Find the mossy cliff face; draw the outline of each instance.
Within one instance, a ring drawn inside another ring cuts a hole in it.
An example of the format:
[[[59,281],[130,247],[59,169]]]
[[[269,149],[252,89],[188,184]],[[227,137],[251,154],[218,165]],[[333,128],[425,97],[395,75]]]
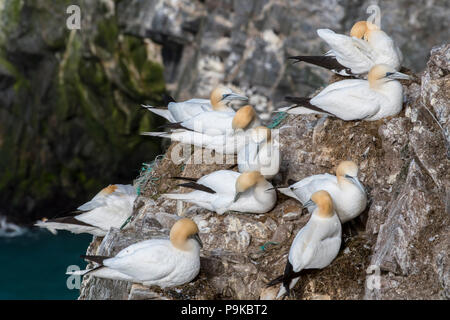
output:
[[[138,132],[151,130],[156,124],[152,117],[139,106],[143,103],[157,104],[165,88],[162,65],[145,38],[124,35],[117,21],[115,1],[36,1],[2,0],[0,6],[0,213],[10,215],[13,220],[27,222],[42,216],[51,216],[62,211],[72,209],[107,183],[129,183],[136,174],[142,162],[155,156],[159,150],[159,141],[140,137]],[[81,8],[81,30],[70,30],[66,27],[67,7],[74,4]]]

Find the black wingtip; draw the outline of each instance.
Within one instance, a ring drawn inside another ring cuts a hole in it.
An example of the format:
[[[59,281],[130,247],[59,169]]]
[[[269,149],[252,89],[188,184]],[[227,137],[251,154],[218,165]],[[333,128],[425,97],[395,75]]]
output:
[[[176,176],[172,176],[174,177],[169,177],[170,179],[179,180],[183,180],[188,181],[195,182],[199,179],[198,178],[182,177]]]
[[[177,186],[185,187],[209,193],[213,194],[217,193],[214,190],[201,184],[195,183],[197,182],[187,182],[189,183],[178,184]]]
[[[189,129],[181,125],[181,122],[177,122],[175,123],[168,123],[160,126],[157,128],[163,128],[176,129],[180,129],[189,130]]]
[[[266,287],[270,287],[278,284],[282,282],[284,277],[285,276],[281,275],[277,277],[266,284]]]
[[[99,256],[91,255],[93,256],[87,255],[81,255],[79,256],[83,259],[97,263],[101,265],[103,265],[103,261],[106,259],[111,258],[107,256]]]
[[[176,102],[176,100],[172,97],[170,95],[164,94],[163,97],[163,101],[165,106],[169,106],[167,105],[171,102]]]

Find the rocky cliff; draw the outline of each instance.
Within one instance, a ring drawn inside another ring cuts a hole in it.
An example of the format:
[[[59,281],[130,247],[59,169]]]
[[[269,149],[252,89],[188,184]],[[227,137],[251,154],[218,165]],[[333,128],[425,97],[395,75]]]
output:
[[[86,200],[105,184],[130,181],[143,161],[151,160],[158,151],[159,140],[139,137],[139,131],[148,131],[157,125],[148,112],[139,107],[141,103],[158,104],[165,87],[177,99],[208,95],[211,88],[221,82],[238,87],[247,93],[263,118],[269,121],[271,110],[281,105],[285,94],[309,94],[327,81],[329,74],[321,69],[302,64],[293,65],[286,60],[287,56],[301,54],[320,54],[328,49],[315,33],[318,27],[330,28],[338,32],[347,32],[355,20],[367,18],[366,9],[374,0],[328,0],[316,1],[260,0],[237,1],[225,0],[98,0],[48,1],[0,0],[0,166],[3,170],[0,179],[0,211],[18,220],[31,221],[42,216],[51,217]],[[403,50],[406,67],[417,72],[423,70],[430,48],[448,40],[450,0],[421,2],[401,0],[397,1],[380,1],[382,26]],[[79,5],[81,17],[81,30],[66,29],[68,5]]]
[[[282,163],[281,171],[273,181],[279,185],[287,184],[287,179],[300,179],[310,175],[327,172],[332,173],[341,160],[352,159],[360,165],[360,178],[368,191],[370,201],[366,210],[357,220],[344,225],[344,240],[337,258],[325,269],[305,272],[295,289],[293,299],[450,299],[449,233],[450,195],[449,104],[450,92],[450,44],[433,47],[425,71],[414,75],[414,81],[404,81],[405,106],[400,115],[372,122],[345,122],[335,118],[314,116],[287,116],[279,126]],[[229,213],[218,215],[191,205],[184,214],[197,222],[204,245],[201,255],[201,272],[191,284],[165,290],[125,282],[85,277],[79,299],[273,299],[279,287],[266,288],[265,283],[283,272],[289,248],[296,233],[311,217],[295,200],[279,195],[276,207],[270,213],[260,215]],[[168,178],[175,175],[198,177],[229,165],[192,165],[192,160],[202,149],[195,149],[190,157],[191,162],[175,164],[171,159],[172,151],[178,144],[172,144],[163,158],[159,158],[144,170],[135,182],[141,195],[136,199],[132,222],[123,230],[112,229],[103,239],[95,238],[88,249],[89,254],[112,255],[128,245],[147,238],[167,236],[169,229],[177,218],[175,201],[158,198],[159,194],[175,188],[176,182]]]

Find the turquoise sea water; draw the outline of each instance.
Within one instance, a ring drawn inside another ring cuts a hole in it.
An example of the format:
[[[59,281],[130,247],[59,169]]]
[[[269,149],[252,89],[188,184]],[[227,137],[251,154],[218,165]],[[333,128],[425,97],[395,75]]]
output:
[[[80,293],[78,289],[68,290],[66,283],[67,279],[66,270],[69,265],[78,265],[82,270],[87,264],[79,256],[85,253],[89,244],[92,239],[92,235],[84,234],[77,235],[64,231],[59,232],[56,236],[45,230],[37,230],[33,229],[20,236],[8,238],[0,237],[0,299],[76,299]]]

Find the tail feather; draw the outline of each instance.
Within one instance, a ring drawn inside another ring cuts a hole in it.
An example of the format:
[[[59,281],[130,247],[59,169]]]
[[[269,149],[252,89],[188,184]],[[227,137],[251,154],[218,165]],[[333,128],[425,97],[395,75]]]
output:
[[[170,122],[172,123],[168,123],[161,126],[158,128],[162,128],[177,129],[181,129],[190,131],[194,131],[185,127],[180,123],[182,122]]]
[[[293,191],[292,191],[290,187],[285,187],[283,188],[277,187],[277,190],[281,193],[289,197],[291,197],[299,201],[300,201]]]
[[[291,107],[287,112],[295,109],[295,114],[307,114],[313,112],[313,113],[317,113],[331,115],[330,113],[310,103],[311,98],[301,97],[296,97],[286,96],[285,99],[288,103],[289,102],[296,104],[296,106],[295,107]],[[300,108],[308,109],[303,112],[301,112]]]
[[[98,266],[91,269],[75,271],[70,271],[66,272],[66,275],[76,275],[83,276],[92,272],[100,269],[104,267],[101,265],[102,266]]]
[[[163,117],[171,123],[176,122],[175,120],[168,109],[164,108],[159,108],[147,105],[143,105],[141,106],[154,113],[162,117]]]
[[[169,132],[142,132],[141,135],[151,136],[165,138],[171,138],[171,133]]]

